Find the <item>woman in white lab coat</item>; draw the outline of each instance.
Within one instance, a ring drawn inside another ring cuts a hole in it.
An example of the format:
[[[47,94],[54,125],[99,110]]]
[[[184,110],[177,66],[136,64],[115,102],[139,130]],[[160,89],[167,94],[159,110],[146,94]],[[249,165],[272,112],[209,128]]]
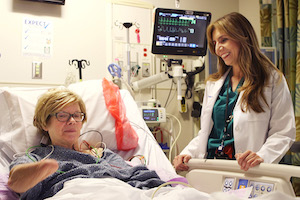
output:
[[[278,163],[289,149],[294,141],[296,132],[293,106],[288,86],[284,76],[272,63],[268,58],[261,53],[255,32],[249,21],[241,14],[235,12],[226,15],[210,25],[207,30],[208,46],[211,52],[218,56],[218,72],[210,76],[207,81],[204,96],[201,117],[201,129],[198,134],[184,149],[180,154],[174,158],[173,163],[176,170],[188,170],[187,162],[192,158],[209,158],[236,159],[241,168],[246,171],[262,162],[271,163]]]

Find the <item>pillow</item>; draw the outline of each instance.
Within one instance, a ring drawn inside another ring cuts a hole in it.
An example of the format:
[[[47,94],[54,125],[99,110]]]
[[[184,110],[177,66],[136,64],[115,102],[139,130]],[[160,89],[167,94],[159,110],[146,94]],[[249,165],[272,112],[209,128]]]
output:
[[[32,125],[35,106],[38,98],[42,93],[46,92],[48,88],[31,89],[21,88],[16,88],[12,89],[6,88],[0,88],[0,109],[2,113],[0,120],[0,138],[1,156],[7,157],[9,163],[13,158],[13,154],[18,153],[25,152],[27,148],[38,144],[41,139],[41,135],[37,133],[37,129]]]
[[[42,135],[38,133],[37,128],[32,125],[35,106],[39,97],[50,88],[9,88],[5,87],[0,89],[0,108],[1,112],[0,123],[0,153],[1,157],[6,159],[10,163],[13,159],[13,155],[17,153],[23,153],[30,147],[41,144],[40,143]],[[115,133],[115,119],[109,112],[106,107],[103,95],[102,80],[92,80],[75,83],[70,85],[67,87],[81,96],[86,105],[88,121],[83,125],[82,132],[83,133],[93,130],[99,131],[102,135],[107,148],[113,150],[117,150],[117,147]],[[92,134],[84,134],[82,138],[90,137]]]
[[[106,107],[105,100],[103,95],[102,80],[88,80],[90,81],[85,81],[72,84],[67,87],[73,91],[77,94],[80,95],[85,103],[87,112],[87,122],[83,125],[82,129],[82,133],[93,130],[99,131],[103,137],[103,141],[109,149],[113,150],[117,149],[115,134],[115,120],[113,116],[109,112]],[[84,134],[82,139],[87,139],[87,141],[92,141],[88,137],[94,135],[88,134]]]

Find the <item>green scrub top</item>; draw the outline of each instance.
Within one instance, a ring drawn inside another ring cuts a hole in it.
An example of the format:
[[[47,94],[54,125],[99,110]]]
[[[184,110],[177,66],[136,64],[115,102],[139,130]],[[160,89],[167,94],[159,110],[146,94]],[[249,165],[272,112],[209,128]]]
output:
[[[227,120],[228,116],[232,114],[236,98],[238,98],[238,90],[242,85],[244,81],[243,77],[242,79],[239,83],[235,91],[232,91],[232,87],[230,83],[231,75],[231,71],[227,76],[225,81],[222,87],[218,97],[213,108],[212,119],[214,123],[213,127],[208,140],[207,149],[207,158],[214,158],[215,156],[216,150],[221,144],[222,138],[224,134],[223,131],[225,124],[225,114],[226,106],[227,90],[228,84],[230,84],[228,90],[229,99],[228,102],[228,109],[226,118]],[[233,128],[233,118],[229,123],[228,125],[227,132],[231,135],[226,137],[224,142],[224,146],[231,145],[234,147]],[[233,159],[235,153],[233,148]]]

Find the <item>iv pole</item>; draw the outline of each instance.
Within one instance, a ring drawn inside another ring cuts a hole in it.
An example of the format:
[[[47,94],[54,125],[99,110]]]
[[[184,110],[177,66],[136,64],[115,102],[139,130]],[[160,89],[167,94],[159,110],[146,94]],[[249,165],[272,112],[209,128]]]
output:
[[[138,29],[139,27],[139,25],[136,21],[135,23],[127,22],[121,23],[117,21],[114,22],[115,26],[118,26],[121,30],[124,26],[127,30],[127,37],[126,41],[127,61],[127,72],[128,76],[127,78],[128,80],[127,81],[129,86],[131,83],[131,79],[130,81],[131,76],[130,55],[130,39],[129,30],[133,25],[137,27]]]
[[[130,66],[130,48],[129,33],[129,28],[132,27],[133,24],[128,22],[124,23],[123,22],[123,26],[127,29],[127,45],[126,43],[127,49],[127,73],[128,79],[127,77],[128,81],[127,79],[129,86],[130,84],[131,71]]]

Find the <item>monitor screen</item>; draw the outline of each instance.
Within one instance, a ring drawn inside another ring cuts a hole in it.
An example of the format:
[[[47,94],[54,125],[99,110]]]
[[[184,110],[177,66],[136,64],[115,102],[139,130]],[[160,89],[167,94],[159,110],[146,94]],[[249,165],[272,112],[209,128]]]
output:
[[[152,54],[176,55],[197,56],[205,56],[207,49],[206,30],[209,23],[211,19],[211,13],[207,12],[181,10],[169,9],[157,8],[155,11],[155,15],[153,35],[152,46]]]
[[[156,109],[144,109],[142,110],[143,118],[145,121],[158,121],[159,117],[158,114],[158,110]]]

